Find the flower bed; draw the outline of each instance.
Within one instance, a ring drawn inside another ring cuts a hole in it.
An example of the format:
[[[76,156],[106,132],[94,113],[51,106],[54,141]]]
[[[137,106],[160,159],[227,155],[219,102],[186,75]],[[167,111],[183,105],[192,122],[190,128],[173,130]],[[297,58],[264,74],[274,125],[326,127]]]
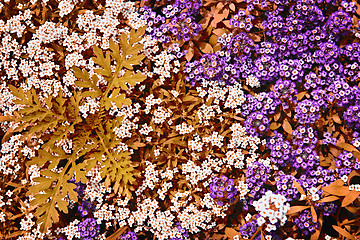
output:
[[[0,122],[2,140],[0,156],[0,239],[122,239],[158,239],[162,240],[201,239],[359,239],[360,205],[360,86],[359,3],[350,1],[316,0],[223,1],[207,0],[140,0],[126,2],[119,0],[5,0],[0,5],[0,78]]]

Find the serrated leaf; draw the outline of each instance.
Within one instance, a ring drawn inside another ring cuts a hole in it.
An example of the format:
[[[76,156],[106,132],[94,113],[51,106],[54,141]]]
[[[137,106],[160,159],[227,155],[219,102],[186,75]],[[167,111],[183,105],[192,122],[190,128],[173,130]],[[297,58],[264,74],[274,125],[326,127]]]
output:
[[[89,81],[89,74],[85,69],[84,71],[77,67],[73,66],[72,68],[74,76],[87,82]]]
[[[139,82],[140,82],[144,81],[147,77],[144,75],[140,73],[137,73],[133,75],[132,76],[125,79],[125,81],[129,83],[130,85],[134,86]]]
[[[128,98],[125,98],[126,95],[125,94],[121,94],[121,95],[115,98],[113,99],[115,100],[113,100],[117,107],[120,108],[123,106],[121,105],[129,105],[133,102]]]
[[[66,214],[68,213],[68,204],[65,200],[64,201],[60,195],[56,195],[58,196],[55,196],[55,200],[58,206],[58,209]]]
[[[64,181],[62,185],[62,188],[63,192],[69,193],[68,194],[70,199],[76,202],[78,201],[78,193],[74,190],[76,187],[76,185],[72,183],[68,183],[67,181]]]
[[[140,28],[136,31],[136,33],[134,29],[131,30],[130,35],[130,39],[129,43],[131,47],[134,43],[141,41],[139,40],[141,40],[143,35],[144,35],[147,28],[147,26],[144,26]]]
[[[96,57],[93,57],[92,60],[103,68],[105,74],[101,74],[101,75],[106,76],[111,76],[112,74],[110,64],[111,58],[110,60],[110,56],[108,53],[104,58],[103,52],[100,48],[95,45],[93,47],[94,54],[95,52]]]
[[[98,97],[102,95],[102,93],[95,91],[84,91],[86,92],[82,92],[82,97],[89,97],[94,98]]]
[[[45,232],[52,224],[52,222],[58,222],[59,220],[59,215],[54,205],[49,204],[49,207],[45,205],[47,210],[38,220],[39,223],[40,221],[40,230],[41,232]]]
[[[111,55],[116,61],[118,65],[121,61],[120,50],[118,44],[117,44],[111,39],[110,38],[109,45],[109,46],[112,52],[111,51]]]
[[[59,173],[56,173],[50,170],[42,170],[41,173],[41,175],[49,177],[53,179],[57,179],[59,177]]]
[[[129,59],[124,62],[124,67],[125,67],[130,70],[132,70],[133,69],[132,65],[138,65],[140,62],[141,61],[145,58],[145,55],[139,54],[141,55],[132,55]]]
[[[128,55],[133,54],[138,54],[140,50],[144,49],[143,48],[143,44],[139,44],[135,45],[136,46],[129,48],[131,49],[128,49],[127,53]]]
[[[27,167],[28,166],[36,164],[37,166],[42,167],[46,162],[52,160],[50,159],[56,158],[56,157],[46,151],[39,149],[38,152],[39,157],[35,157],[30,160],[31,161],[26,162]]]
[[[41,204],[45,203],[45,201],[49,198],[49,194],[36,194],[33,200],[30,202],[31,206],[41,205]]]
[[[75,85],[79,87],[88,88],[90,87],[88,83],[81,81],[75,81]]]
[[[27,192],[26,194],[27,196],[31,195],[35,195],[39,193],[41,191],[48,189],[51,185],[53,181],[52,179],[41,177],[37,177],[39,178],[32,179],[36,182],[38,182],[38,184],[34,185],[29,187]]]
[[[120,37],[120,41],[121,49],[123,50],[123,54],[126,55],[127,53],[127,49],[129,49],[129,45],[127,40],[128,38],[128,36],[124,33],[122,33]]]
[[[17,89],[17,88],[11,85],[8,85],[9,88],[12,94],[22,100],[23,100],[27,99],[25,98],[25,94],[21,88]]]

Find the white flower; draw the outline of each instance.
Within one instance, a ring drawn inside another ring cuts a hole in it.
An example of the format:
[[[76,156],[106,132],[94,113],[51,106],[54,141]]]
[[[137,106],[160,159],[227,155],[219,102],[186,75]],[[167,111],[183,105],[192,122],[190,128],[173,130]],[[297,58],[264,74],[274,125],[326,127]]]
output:
[[[257,220],[258,225],[261,226],[266,222],[264,218],[263,217],[259,217]]]
[[[253,216],[249,213],[248,213],[245,218],[246,221],[249,221],[251,218]]]

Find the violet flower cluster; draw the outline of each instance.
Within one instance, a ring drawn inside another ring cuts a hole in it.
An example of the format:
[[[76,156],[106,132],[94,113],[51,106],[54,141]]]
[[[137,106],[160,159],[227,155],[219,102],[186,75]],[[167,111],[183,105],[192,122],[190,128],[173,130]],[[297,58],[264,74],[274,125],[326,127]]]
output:
[[[222,175],[219,179],[219,177],[214,177],[211,184],[210,185],[210,193],[211,191],[210,197],[217,199],[217,204],[222,205],[227,202],[233,203],[235,201],[235,197],[238,191],[235,187],[233,179],[230,179],[226,176]]]

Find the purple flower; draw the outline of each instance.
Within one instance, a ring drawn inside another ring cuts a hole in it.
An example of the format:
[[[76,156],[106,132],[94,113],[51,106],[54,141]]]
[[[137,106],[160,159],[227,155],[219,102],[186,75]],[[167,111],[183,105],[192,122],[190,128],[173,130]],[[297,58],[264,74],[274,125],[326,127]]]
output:
[[[78,224],[78,230],[80,234],[81,238],[85,239],[89,237],[93,238],[94,237],[98,236],[100,231],[100,225],[97,224],[95,219],[93,218],[87,218]]]

